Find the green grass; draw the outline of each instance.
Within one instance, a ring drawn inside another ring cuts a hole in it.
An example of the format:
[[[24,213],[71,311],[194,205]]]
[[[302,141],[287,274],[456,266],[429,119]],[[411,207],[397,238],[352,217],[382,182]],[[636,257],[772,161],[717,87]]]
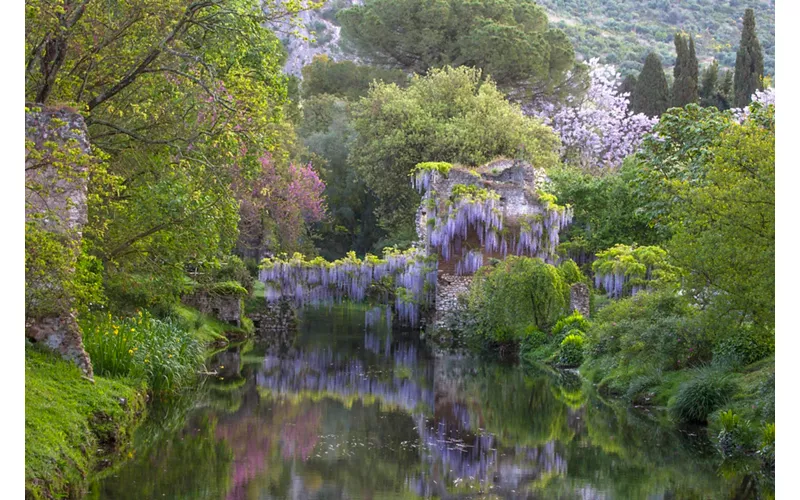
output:
[[[265,291],[265,286],[263,282],[256,280],[253,286],[253,295],[244,299],[244,309],[246,314],[263,310],[266,306]]]
[[[102,461],[111,460],[124,453],[136,426],[143,416],[145,404],[145,387],[134,387],[131,380],[95,377],[95,385],[83,378],[78,367],[51,354],[40,351],[34,347],[27,347],[26,352],[25,411],[25,475],[26,497],[43,498],[78,497],[85,486],[87,477]]]

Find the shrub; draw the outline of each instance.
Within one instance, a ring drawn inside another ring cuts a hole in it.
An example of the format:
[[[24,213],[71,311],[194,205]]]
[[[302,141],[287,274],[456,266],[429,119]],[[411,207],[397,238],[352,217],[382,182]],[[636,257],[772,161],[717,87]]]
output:
[[[583,350],[584,340],[583,333],[579,330],[575,330],[565,338],[560,345],[558,356],[558,365],[565,367],[575,367],[580,365],[583,361]]]
[[[694,377],[680,386],[677,394],[670,407],[673,417],[682,422],[707,423],[708,416],[715,410],[724,405],[736,391],[736,385],[727,375],[715,370],[701,369],[697,371]]]
[[[586,278],[580,270],[578,266],[572,259],[568,259],[558,265],[558,270],[565,282],[569,285],[581,282],[585,282]]]
[[[154,393],[172,392],[188,384],[193,380],[196,368],[202,361],[203,349],[199,342],[175,322],[169,320],[163,321],[153,318],[149,314],[140,312],[137,316],[125,318],[115,318],[108,314],[98,314],[86,315],[79,320],[83,333],[84,345],[92,361],[94,372],[99,375],[127,377],[146,380],[149,387]]]
[[[580,312],[575,311],[570,315],[558,320],[554,326],[552,332],[554,338],[560,341],[566,337],[572,330],[579,330],[583,332],[588,330],[589,326],[589,322],[584,318]]]
[[[740,364],[747,365],[767,357],[774,352],[774,334],[750,327],[746,327],[738,330],[737,331],[718,342],[714,349],[713,354],[715,362],[725,363],[735,366]]]

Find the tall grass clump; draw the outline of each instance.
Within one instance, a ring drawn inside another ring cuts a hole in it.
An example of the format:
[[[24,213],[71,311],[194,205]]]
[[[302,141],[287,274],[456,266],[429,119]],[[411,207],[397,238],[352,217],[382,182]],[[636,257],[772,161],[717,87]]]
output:
[[[84,336],[84,346],[90,357],[96,374],[108,376],[128,377],[146,380],[148,386],[153,393],[164,393],[173,392],[192,382],[195,376],[196,367],[203,361],[203,347],[193,336],[172,320],[160,320],[140,311],[136,316],[124,318],[113,317],[109,314],[93,314],[81,318],[80,323]]]
[[[706,423],[709,415],[729,401],[737,389],[736,383],[725,373],[714,369],[702,368],[695,370],[695,376],[680,386],[674,400],[670,406],[670,410],[675,418],[681,422]]]

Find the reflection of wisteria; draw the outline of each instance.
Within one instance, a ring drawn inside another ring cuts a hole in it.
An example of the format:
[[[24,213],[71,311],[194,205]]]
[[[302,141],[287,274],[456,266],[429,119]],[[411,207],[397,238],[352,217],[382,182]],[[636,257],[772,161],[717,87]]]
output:
[[[452,409],[457,422],[454,426],[445,419],[426,419],[421,415],[415,416],[421,443],[422,460],[427,466],[421,476],[406,477],[407,487],[421,497],[429,497],[441,490],[433,485],[454,489],[466,487],[485,492],[518,492],[527,484],[545,475],[566,475],[568,462],[557,452],[554,440],[537,447],[518,446],[509,448],[503,446],[493,434],[484,432],[467,432],[469,425],[469,416],[465,407],[455,404]]]
[[[336,354],[330,348],[307,352],[303,351],[283,358],[272,355],[266,355],[263,364],[263,370],[256,374],[256,380],[258,385],[281,395],[291,395],[306,391],[321,392],[345,398],[372,396],[380,398],[384,403],[411,411],[422,406],[433,407],[433,390],[420,384],[417,380],[395,373],[388,365],[385,371],[377,370],[358,359],[350,359]],[[415,354],[411,354],[413,348],[401,347],[397,350],[400,362],[413,363]],[[420,368],[414,371],[423,375],[428,371]],[[379,345],[367,348],[379,353]],[[380,341],[370,338],[371,343]]]

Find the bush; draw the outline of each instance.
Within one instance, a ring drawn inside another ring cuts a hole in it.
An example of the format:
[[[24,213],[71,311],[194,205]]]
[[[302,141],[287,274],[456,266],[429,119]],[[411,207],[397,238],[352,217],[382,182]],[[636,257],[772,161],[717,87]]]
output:
[[[573,330],[587,331],[590,326],[588,320],[585,319],[580,312],[575,311],[570,315],[558,320],[552,330],[553,337],[559,342],[562,340]]]
[[[750,327],[745,327],[734,332],[734,333],[718,342],[713,352],[714,361],[727,364],[734,366],[750,364],[765,358],[774,352],[774,334]]]
[[[79,320],[83,333],[84,346],[91,359],[95,373],[99,375],[127,377],[146,380],[149,388],[155,393],[172,392],[190,383],[194,378],[196,368],[202,361],[203,349],[199,342],[175,322],[169,320],[163,321],[153,318],[148,314],[139,312],[137,316],[125,318],[114,318],[109,314],[98,314],[86,315]]]
[[[708,416],[715,410],[723,406],[737,390],[736,384],[726,375],[716,370],[699,369],[693,378],[681,385],[675,398],[670,407],[671,413],[678,421],[696,423],[707,423]]]
[[[582,282],[586,282],[587,280],[585,276],[581,271],[577,264],[571,259],[567,259],[558,266],[558,270],[565,282],[569,285]]]
[[[565,313],[569,298],[569,289],[554,266],[545,263],[540,259],[524,257],[510,257],[491,268],[484,268],[475,277],[470,288],[468,299],[468,313],[475,318],[475,331],[471,334],[490,340],[500,340],[515,332],[521,333],[531,325],[546,332]]]
[[[574,330],[571,334],[564,338],[560,345],[558,356],[558,365],[565,367],[575,367],[580,365],[583,361],[583,352],[584,340],[583,333],[579,330]]]

